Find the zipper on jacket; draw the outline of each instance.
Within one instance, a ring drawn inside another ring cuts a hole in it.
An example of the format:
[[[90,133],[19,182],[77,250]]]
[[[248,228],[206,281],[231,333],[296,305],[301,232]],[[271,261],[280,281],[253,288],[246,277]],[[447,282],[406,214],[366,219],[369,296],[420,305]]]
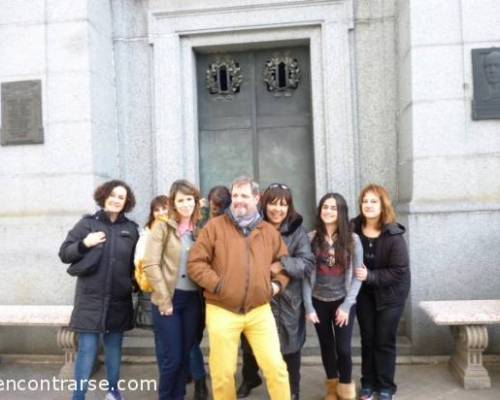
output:
[[[102,330],[105,331],[106,327],[107,315],[109,310],[110,304],[112,285],[112,280],[113,272],[115,264],[115,256],[114,258],[115,250],[115,234],[112,223],[108,228],[106,234],[107,240],[111,241],[110,242],[110,246],[108,256],[109,263],[106,277],[105,286],[105,292],[103,308],[102,321],[101,319]],[[110,236],[108,239],[108,235]]]
[[[245,242],[247,251],[247,265],[246,278],[245,289],[245,293],[242,305],[239,312],[244,313],[245,311],[245,307],[248,297],[250,273],[250,245],[249,240],[250,242],[250,236],[249,236],[245,238]]]

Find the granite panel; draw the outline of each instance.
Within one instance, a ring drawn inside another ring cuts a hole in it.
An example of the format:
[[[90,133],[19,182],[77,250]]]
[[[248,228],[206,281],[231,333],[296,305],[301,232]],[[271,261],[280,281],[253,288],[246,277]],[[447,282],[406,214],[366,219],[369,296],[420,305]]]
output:
[[[0,305],[0,325],[19,326],[34,326],[38,325],[49,326],[64,326],[69,324],[70,317],[73,309],[73,305]]]
[[[74,0],[70,1],[64,0],[45,0],[46,5],[47,17],[48,22],[56,22],[72,20],[85,20],[88,15],[87,6],[88,0]]]
[[[479,1],[462,1],[463,38],[465,42],[475,42],[496,41],[500,41],[500,31],[498,28],[498,24],[500,12],[500,3],[496,0],[481,0]]]
[[[87,21],[71,21],[69,22],[47,24],[47,50],[48,70],[53,73],[63,71],[88,72],[89,68],[89,56],[88,49],[89,45],[88,38],[88,31],[89,29]]]
[[[411,51],[412,91],[412,100],[415,101],[445,99],[455,99],[464,97],[464,78],[463,74],[464,68],[463,52],[461,45],[435,45],[437,46],[412,47]]]
[[[456,44],[462,42],[461,7],[461,0],[455,0],[438,1],[432,0],[419,0],[411,2],[411,38],[413,46],[444,44]]]
[[[45,0],[2,0],[1,4],[0,21],[0,25],[9,24],[15,25],[32,24],[43,24],[45,17]]]
[[[33,25],[0,25],[0,53],[4,62],[0,62],[0,79],[3,81],[26,80],[22,77],[29,75],[40,79],[45,72],[46,65],[45,52],[45,43],[44,39],[45,33],[45,26],[42,23]]]
[[[497,273],[500,256],[500,248],[497,244],[500,233],[500,225],[493,222],[500,218],[500,211],[496,210],[489,211],[451,212],[426,212],[424,207],[408,216],[408,230],[412,284],[409,302],[412,318],[410,334],[415,354],[448,354],[453,347],[453,340],[448,328],[434,324],[419,306],[421,301],[455,300],[498,300],[500,283],[500,274]],[[492,327],[491,332],[489,352],[498,352],[500,348],[500,327]],[[472,304],[469,308],[474,312]],[[451,315],[454,309],[449,309]]]
[[[448,326],[457,325],[479,325],[500,324],[500,300],[452,300],[443,301],[424,301],[420,303],[420,306],[437,325],[444,325]]]

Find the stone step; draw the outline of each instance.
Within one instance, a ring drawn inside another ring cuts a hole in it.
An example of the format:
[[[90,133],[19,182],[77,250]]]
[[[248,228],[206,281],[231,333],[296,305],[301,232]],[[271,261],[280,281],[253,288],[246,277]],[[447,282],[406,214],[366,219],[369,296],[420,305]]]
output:
[[[143,329],[136,329],[127,333],[124,338],[123,351],[125,355],[142,356],[150,356],[154,355],[154,343],[152,331]],[[303,356],[321,356],[317,335],[312,328],[308,333],[302,352]],[[412,348],[410,339],[405,336],[397,336],[397,347],[398,355],[411,355]],[[360,338],[359,335],[354,335],[352,339],[352,356],[360,356],[361,352]],[[201,347],[204,354],[208,354],[208,340],[205,332]]]

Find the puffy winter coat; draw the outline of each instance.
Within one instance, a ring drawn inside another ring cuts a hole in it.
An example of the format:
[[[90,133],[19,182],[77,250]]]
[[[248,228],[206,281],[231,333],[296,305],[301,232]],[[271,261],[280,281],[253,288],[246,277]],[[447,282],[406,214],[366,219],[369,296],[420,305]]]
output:
[[[273,297],[271,304],[273,313],[277,324],[282,354],[288,354],[296,352],[303,346],[306,337],[305,324],[305,314],[303,301],[302,284],[302,279],[310,275],[314,267],[315,259],[312,252],[307,232],[302,224],[302,217],[299,216],[293,221],[283,223],[280,229],[281,234],[284,241],[287,246],[289,255],[281,257],[280,260],[287,274],[290,278],[289,284],[281,294]]]
[[[138,237],[137,224],[121,214],[113,224],[102,209],[97,214],[84,216],[70,231],[60,248],[59,255],[62,262],[72,264],[68,272],[77,276],[74,307],[70,322],[70,328],[79,332],[122,332],[133,328],[132,283],[134,250]],[[104,231],[107,240],[94,248],[86,249],[82,242],[89,232]],[[92,260],[92,265],[85,265],[85,268],[72,268],[84,261],[85,257]]]
[[[398,223],[384,225],[381,234],[378,239],[375,256],[375,262],[374,269],[368,270],[367,280],[363,282],[361,290],[365,290],[370,289],[374,291],[376,306],[378,310],[388,306],[393,306],[404,305],[409,292],[411,279],[408,250],[404,237],[405,227]],[[359,216],[352,220],[354,230],[358,235],[362,235],[362,226],[361,217]]]

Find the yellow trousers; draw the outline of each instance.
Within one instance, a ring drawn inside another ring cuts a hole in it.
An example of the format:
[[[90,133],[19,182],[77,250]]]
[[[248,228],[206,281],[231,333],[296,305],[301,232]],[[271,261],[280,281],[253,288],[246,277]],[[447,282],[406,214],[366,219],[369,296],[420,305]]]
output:
[[[271,400],[290,400],[290,392],[289,379],[286,365],[281,355],[279,339],[275,321],[269,304],[258,307],[245,314],[237,314],[210,304],[206,304],[206,324],[209,337],[210,352],[209,357],[209,364],[214,400],[236,400],[235,376],[237,368],[237,358],[241,332],[245,334],[256,358],[257,362],[265,377]]]

